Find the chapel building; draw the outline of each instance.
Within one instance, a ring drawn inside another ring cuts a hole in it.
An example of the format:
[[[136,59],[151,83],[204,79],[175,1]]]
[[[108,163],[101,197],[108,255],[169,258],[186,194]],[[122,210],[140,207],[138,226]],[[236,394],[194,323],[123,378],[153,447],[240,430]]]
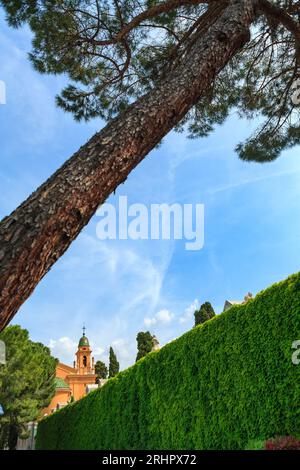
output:
[[[50,404],[42,413],[43,416],[48,415],[65,406],[72,401],[76,401],[85,396],[90,391],[98,387],[96,383],[96,377],[94,365],[94,357],[92,357],[92,351],[89,344],[89,341],[85,334],[85,326],[83,329],[83,334],[79,341],[75,360],[72,367],[60,362],[57,364],[56,371],[56,376],[55,380],[56,384],[56,389],[55,394]]]

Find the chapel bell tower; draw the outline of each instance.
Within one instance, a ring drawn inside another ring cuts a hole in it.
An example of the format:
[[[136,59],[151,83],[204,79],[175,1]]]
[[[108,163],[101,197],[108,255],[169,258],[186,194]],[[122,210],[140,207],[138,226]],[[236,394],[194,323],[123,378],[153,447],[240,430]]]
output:
[[[76,363],[77,374],[94,374],[94,357],[91,357],[92,350],[91,350],[88,339],[85,334],[85,325],[83,328],[83,336],[79,339],[78,349],[76,353],[77,360]]]

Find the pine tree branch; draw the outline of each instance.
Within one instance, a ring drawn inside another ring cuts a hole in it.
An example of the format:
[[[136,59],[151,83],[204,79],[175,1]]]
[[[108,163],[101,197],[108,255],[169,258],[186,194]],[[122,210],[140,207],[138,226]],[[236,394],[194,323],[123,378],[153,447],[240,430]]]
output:
[[[141,24],[145,20],[153,18],[159,14],[166,13],[174,9],[182,6],[204,4],[209,4],[214,0],[169,0],[161,4],[153,6],[141,13],[136,16],[117,33],[117,35],[110,39],[104,40],[94,40],[93,43],[98,46],[105,46],[115,44],[122,41],[124,37],[128,35],[131,31]]]
[[[296,49],[297,55],[299,58],[300,44],[300,28],[298,23],[283,9],[278,7],[271,3],[267,0],[259,0],[259,7],[262,12],[276,20],[284,26],[287,30],[291,32],[294,37],[296,44]]]

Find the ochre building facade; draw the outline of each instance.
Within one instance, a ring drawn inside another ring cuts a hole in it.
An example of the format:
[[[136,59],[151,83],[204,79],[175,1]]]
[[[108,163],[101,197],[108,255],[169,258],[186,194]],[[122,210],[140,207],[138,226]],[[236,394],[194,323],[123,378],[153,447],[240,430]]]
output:
[[[43,410],[42,416],[48,415],[68,404],[72,401],[77,401],[88,393],[89,389],[97,387],[96,382],[96,376],[94,366],[94,359],[92,356],[92,351],[89,344],[89,341],[85,334],[85,329],[83,329],[83,336],[80,338],[76,355],[76,361],[74,361],[73,367],[59,362],[56,368],[56,392],[49,406]]]

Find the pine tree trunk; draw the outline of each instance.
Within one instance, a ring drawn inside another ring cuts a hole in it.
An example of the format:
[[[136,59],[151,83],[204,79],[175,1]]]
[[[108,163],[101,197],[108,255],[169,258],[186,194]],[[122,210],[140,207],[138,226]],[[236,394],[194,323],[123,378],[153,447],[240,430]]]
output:
[[[11,450],[16,450],[18,439],[18,429],[16,425],[12,423],[11,423],[9,427],[8,444],[8,449]]]
[[[0,331],[6,326],[22,304],[30,295],[38,283],[56,261],[65,251],[88,222],[98,207],[127,177],[131,171],[185,115],[207,89],[214,78],[230,59],[249,39],[249,28],[255,17],[255,0],[234,1],[222,13],[212,27],[197,39],[189,53],[158,87],[134,103],[123,113],[111,122],[101,131],[97,133],[39,188],[9,216],[3,219],[0,226]]]

